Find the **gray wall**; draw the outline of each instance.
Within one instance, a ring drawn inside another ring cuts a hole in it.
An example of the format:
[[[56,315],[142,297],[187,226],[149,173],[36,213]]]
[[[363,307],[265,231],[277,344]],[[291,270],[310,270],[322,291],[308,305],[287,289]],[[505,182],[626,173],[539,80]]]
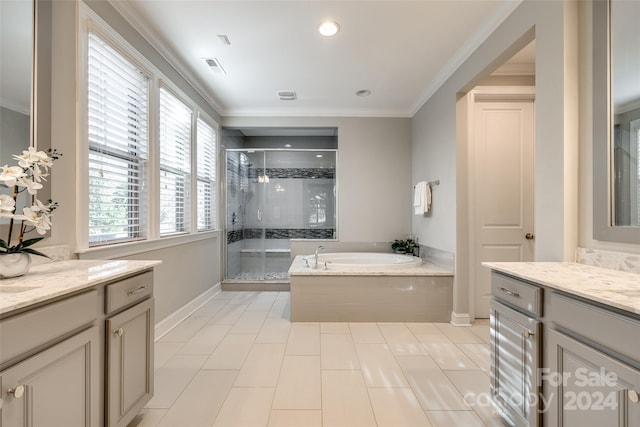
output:
[[[31,137],[30,132],[30,116],[4,107],[0,107],[0,166],[8,165],[12,166],[18,163],[13,159],[13,155],[20,154],[29,147]]]
[[[407,118],[371,118],[291,117],[224,117],[222,125],[232,127],[338,127],[337,194],[338,239],[345,242],[386,241],[404,237],[411,232],[412,185],[411,180],[411,120]]]
[[[456,281],[454,293],[454,312],[461,314],[470,312],[470,290],[468,284],[468,243],[464,234],[467,226],[466,205],[466,143],[456,122],[456,101],[465,93],[480,83],[501,64],[536,37],[536,131],[535,223],[536,241],[535,260],[540,261],[557,261],[573,259],[577,240],[577,67],[577,4],[573,2],[542,2],[525,0],[458,69],[415,115],[412,121],[412,175],[414,181],[425,179],[439,179],[441,183],[434,191],[432,216],[413,218],[413,231],[423,244],[456,254]]]

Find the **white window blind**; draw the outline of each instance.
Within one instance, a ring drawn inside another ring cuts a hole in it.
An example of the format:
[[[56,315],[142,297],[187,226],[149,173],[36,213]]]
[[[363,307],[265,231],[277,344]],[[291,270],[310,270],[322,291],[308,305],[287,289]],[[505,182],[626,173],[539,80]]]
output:
[[[146,175],[148,136],[148,96],[149,78],[137,67],[94,33],[88,35],[88,130],[89,150],[88,157],[89,179],[89,244],[93,246],[141,239],[146,237],[147,198],[146,189]]]
[[[216,226],[216,206],[217,202],[216,191],[216,130],[211,126],[200,118],[198,118],[197,123],[197,217],[198,231],[214,229]]]
[[[185,233],[190,231],[190,186],[191,160],[190,156],[191,140],[191,122],[192,110],[165,88],[160,88],[160,95],[160,234],[165,235],[177,233]]]

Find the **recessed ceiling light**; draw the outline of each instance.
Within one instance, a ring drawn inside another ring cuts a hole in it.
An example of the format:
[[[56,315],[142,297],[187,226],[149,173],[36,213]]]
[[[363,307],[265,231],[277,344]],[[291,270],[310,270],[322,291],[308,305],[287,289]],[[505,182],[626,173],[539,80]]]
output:
[[[297,99],[297,96],[295,91],[291,90],[280,90],[276,92],[280,100],[287,101],[292,101]]]
[[[316,156],[317,158],[321,158],[324,156],[321,154],[317,154]]]
[[[366,97],[370,95],[372,91],[365,89],[361,90],[358,90],[356,93],[357,96],[362,97]]]
[[[231,45],[230,41],[227,35],[223,34],[220,34],[216,36],[222,44],[227,45]]]
[[[319,25],[318,30],[323,36],[325,36],[329,37],[334,35],[339,31],[340,27],[338,23],[334,21],[328,20],[323,22]]]
[[[293,146],[290,144],[285,144],[284,147],[286,148],[290,148]]]

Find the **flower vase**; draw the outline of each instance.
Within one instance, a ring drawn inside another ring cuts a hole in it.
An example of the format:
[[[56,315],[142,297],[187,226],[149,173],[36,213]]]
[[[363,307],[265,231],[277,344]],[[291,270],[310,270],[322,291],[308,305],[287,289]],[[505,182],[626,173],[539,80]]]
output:
[[[9,254],[0,254],[0,278],[9,278],[21,276],[25,274],[29,271],[31,264],[31,256],[27,253],[13,253]]]

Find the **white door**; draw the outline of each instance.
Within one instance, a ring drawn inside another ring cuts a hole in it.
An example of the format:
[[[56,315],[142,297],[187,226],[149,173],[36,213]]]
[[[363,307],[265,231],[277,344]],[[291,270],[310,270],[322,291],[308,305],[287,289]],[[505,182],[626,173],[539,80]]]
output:
[[[485,261],[532,261],[534,236],[534,202],[533,189],[534,167],[534,101],[480,101],[476,99],[473,110],[472,155],[470,191],[471,219],[471,275],[472,285],[475,290],[475,318],[488,318],[491,292],[489,269],[480,265]]]

